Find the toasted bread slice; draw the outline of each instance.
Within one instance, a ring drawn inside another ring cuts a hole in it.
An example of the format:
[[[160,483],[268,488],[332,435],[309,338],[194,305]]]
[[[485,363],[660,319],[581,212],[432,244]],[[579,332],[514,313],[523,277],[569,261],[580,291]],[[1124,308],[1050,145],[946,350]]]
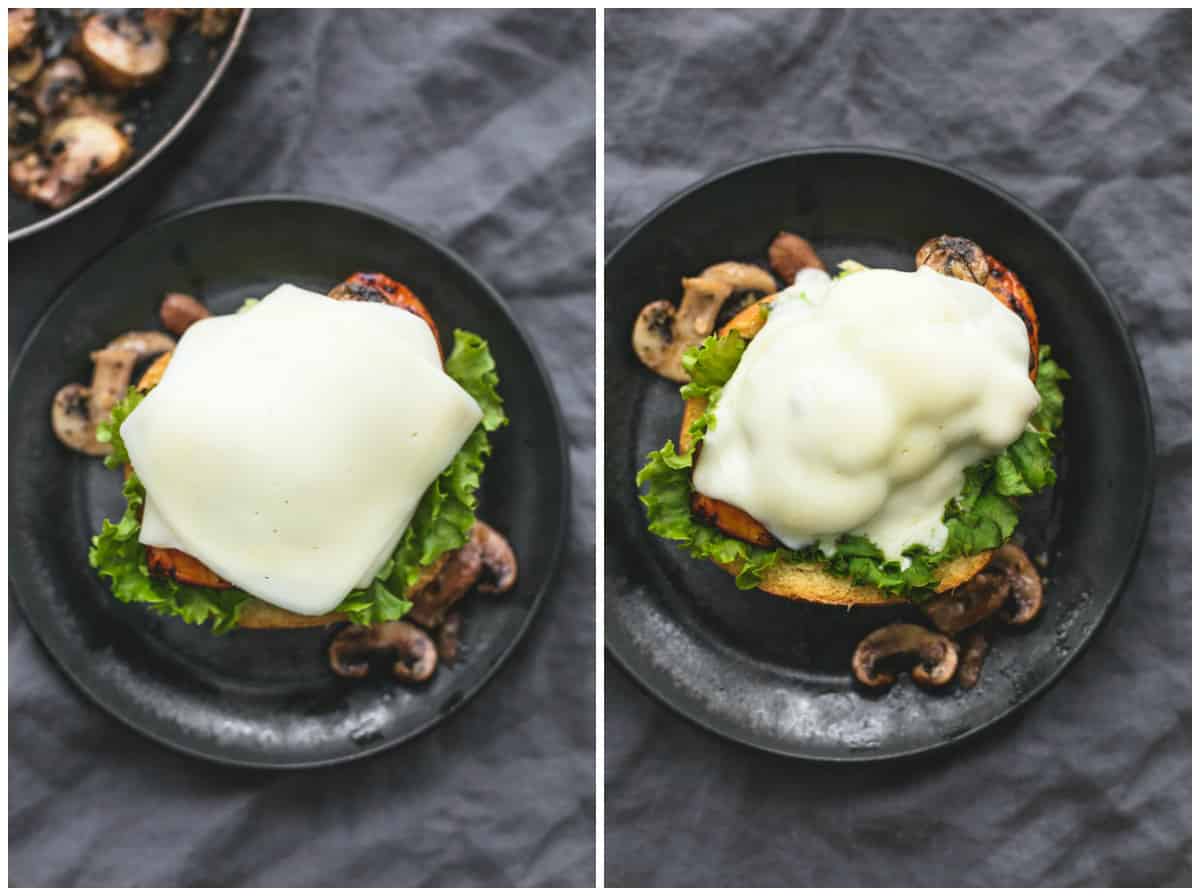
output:
[[[888,594],[870,585],[855,585],[849,579],[830,574],[814,563],[781,562],[766,570],[758,587],[762,591],[795,600],[838,605],[882,605],[904,603],[904,598]],[[732,536],[762,547],[775,547],[779,544],[764,527],[748,513],[723,501],[693,491],[693,512]],[[991,551],[948,560],[935,571],[939,579],[934,591],[944,592],[963,584],[985,567],[991,558]],[[721,337],[735,330],[747,339],[752,339],[763,327],[767,319],[765,307],[776,297],[772,294],[742,310],[720,330]],[[704,398],[691,398],[685,404],[679,442],[682,453],[690,449],[692,441],[689,431],[692,424],[708,407]],[[734,576],[741,570],[739,564],[717,564]]]
[[[816,564],[779,563],[765,571],[758,586],[759,590],[791,599],[819,603],[851,606],[858,605],[881,605],[905,603],[905,598],[887,594],[870,585],[855,585],[847,578],[831,575]],[[936,570],[939,580],[934,590],[939,593],[958,587],[971,579],[987,565],[992,555],[991,550],[947,561]],[[732,575],[736,575],[740,568],[733,564],[718,564]]]

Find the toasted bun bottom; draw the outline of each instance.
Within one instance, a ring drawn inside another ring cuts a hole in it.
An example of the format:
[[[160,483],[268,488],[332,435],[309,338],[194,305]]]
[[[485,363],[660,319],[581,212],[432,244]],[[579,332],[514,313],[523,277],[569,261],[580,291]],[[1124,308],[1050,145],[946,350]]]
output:
[[[347,620],[344,613],[334,613],[312,616],[297,614],[264,602],[253,597],[243,607],[238,620],[238,627],[247,629],[280,630],[317,627]],[[167,352],[154,361],[139,380],[137,389],[145,393],[158,384],[171,359],[171,353]],[[444,554],[424,569],[419,580],[409,592],[410,595],[425,586],[437,575],[448,558],[448,554]]]
[[[847,578],[832,575],[812,563],[779,563],[764,572],[757,589],[786,598],[816,603],[848,606],[901,604],[907,602],[905,598],[887,594],[872,586],[854,584]],[[991,559],[991,551],[950,560],[936,570],[939,581],[934,590],[940,593],[962,585],[983,569]],[[739,573],[739,564],[716,564],[732,575]]]

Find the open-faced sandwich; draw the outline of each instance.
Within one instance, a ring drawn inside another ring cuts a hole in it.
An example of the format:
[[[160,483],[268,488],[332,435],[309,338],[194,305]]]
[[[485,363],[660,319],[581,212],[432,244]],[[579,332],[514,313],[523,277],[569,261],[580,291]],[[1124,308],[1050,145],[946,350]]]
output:
[[[1018,524],[1017,498],[1038,492],[1055,482],[1053,441],[1062,419],[1061,371],[1040,339],[1033,301],[1014,273],[970,240],[944,236],[929,240],[916,254],[916,271],[870,269],[848,261],[832,279],[806,241],[785,233],[771,245],[771,264],[789,285],[776,292],[766,270],[728,261],[685,281],[680,307],[659,301],[643,309],[634,332],[634,348],[645,364],[674,379],[686,381],[678,449],[672,441],[651,455],[638,476],[651,531],[726,569],[743,589],[755,588],[795,600],[844,605],[919,603],[944,633],[957,634],[995,611],[1019,619],[1017,579],[1029,574],[1028,558],[1009,540]],[[936,653],[954,649],[945,637],[931,647],[913,634],[890,653]],[[1000,582],[977,599],[971,596],[982,576]]]
[[[351,622],[333,641],[330,657],[335,672],[352,676],[366,675],[370,654],[391,651],[398,677],[420,680],[431,674],[437,659],[433,638],[452,639],[450,606],[469,589],[506,591],[516,578],[516,560],[502,536],[475,518],[476,492],[489,448],[488,433],[507,423],[496,387],[498,379],[487,345],[479,336],[456,329],[452,350],[444,357],[436,324],[424,304],[403,285],[381,274],[357,274],[324,295],[286,284],[232,315],[214,317],[188,296],[170,295],[162,308],[165,324],[183,335],[172,351],[161,355],[119,401],[111,402],[113,364],[126,378],[139,356],[123,343],[95,354],[98,378],[107,369],[105,384],[75,389],[76,399],[111,404],[111,412],[95,433],[96,444],[111,447],[105,463],[125,471],[126,512],[118,522],[105,521],[89,556],[117,599],[221,631],[233,628],[288,629]],[[71,409],[68,402],[55,401],[56,429]]]

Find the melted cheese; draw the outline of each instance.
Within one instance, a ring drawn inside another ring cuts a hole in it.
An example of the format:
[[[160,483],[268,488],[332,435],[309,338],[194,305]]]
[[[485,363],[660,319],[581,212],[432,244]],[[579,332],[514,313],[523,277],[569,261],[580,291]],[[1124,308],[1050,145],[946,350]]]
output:
[[[331,611],[351,590],[369,583],[394,550],[426,489],[453,458],[482,417],[477,403],[443,371],[434,337],[421,318],[382,304],[337,301],[287,284],[244,313],[206,319],[194,324],[180,341],[162,380],[122,425],[121,433],[147,496],[140,538],[143,543],[183,550],[238,587],[274,605],[300,614],[317,615]]]
[[[693,474],[696,490],[747,511],[790,549],[818,544],[828,552],[834,538],[849,533],[865,535],[881,548],[887,558],[907,563],[900,553],[914,544],[941,550],[948,534],[942,520],[946,503],[963,489],[965,468],[999,453],[1021,435],[1038,403],[1038,393],[1028,377],[1029,349],[1023,321],[984,288],[922,268],[914,273],[872,269],[832,282],[822,272],[801,272],[795,285],[783,291],[721,394]]]

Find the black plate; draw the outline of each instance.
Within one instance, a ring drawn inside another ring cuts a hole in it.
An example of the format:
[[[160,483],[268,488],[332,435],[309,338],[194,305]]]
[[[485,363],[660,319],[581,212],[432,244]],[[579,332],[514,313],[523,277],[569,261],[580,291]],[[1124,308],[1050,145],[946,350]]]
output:
[[[250,10],[245,8],[229,34],[219,40],[207,41],[192,27],[184,30],[171,40],[171,57],[167,70],[158,82],[130,96],[126,118],[136,126],[133,136],[134,156],[132,163],[115,178],[86,193],[66,208],[55,211],[16,196],[10,188],[8,200],[8,240],[13,241],[43,230],[68,218],[114,192],[131,180],[177,137],[202,106],[222,76],[245,33],[250,17]],[[40,10],[39,16],[55,15],[51,10]]]
[[[482,687],[523,636],[555,572],[565,534],[568,486],[565,437],[557,403],[538,356],[498,295],[456,255],[401,221],[348,205],[296,197],[257,197],[208,205],[158,222],[102,256],[68,287],[35,329],[19,356],[10,384],[10,581],[16,598],[38,637],[70,677],[96,702],[144,734],[190,754],[230,764],[298,768],[351,760],[407,740],[443,719]],[[239,630],[222,636],[115,601],[86,562],[89,540],[104,518],[121,514],[120,475],[59,445],[48,425],[51,398],[62,383],[90,379],[89,353],[123,331],[153,327],[162,293],[170,289],[193,292],[222,314],[286,281],[321,292],[358,270],[390,272],[424,299],[448,340],[454,326],[485,336],[495,357],[511,425],[495,434],[480,494],[480,515],[508,536],[519,559],[520,575],[514,591],[496,597],[470,596],[463,604],[464,656],[454,665],[441,667],[427,685],[407,686],[385,679],[351,682],[335,678],[325,665],[322,629],[276,632]]]
[[[885,151],[828,148],[773,157],[726,172],[674,198],[641,222],[607,259],[605,336],[606,642],[613,655],[645,688],[687,717],[727,737],[780,754],[823,760],[871,760],[913,754],[955,742],[996,722],[1049,686],[1093,635],[1115,602],[1135,562],[1150,507],[1153,477],[1152,425],[1145,383],[1127,332],[1114,306],[1079,256],[1040,218],[1011,197],[975,177],[911,156]],[[872,265],[912,270],[915,249],[929,237],[946,232],[971,237],[1019,273],[1037,304],[1044,340],[1075,379],[1066,385],[1066,417],[1056,490],[1025,505],[1021,532],[1033,552],[1048,552],[1047,609],[1028,630],[999,639],[985,663],[982,681],[973,691],[922,692],[906,678],[882,695],[869,695],[851,683],[848,659],[861,636],[900,614],[895,610],[817,606],[735,589],[731,577],[647,532],[633,479],[647,452],[676,437],[681,408],[677,387],[643,369],[630,350],[630,330],[640,306],[653,299],[680,295],[679,279],[727,258],[765,262],[766,247],[780,228],[806,235],[829,265],[848,257]]]

